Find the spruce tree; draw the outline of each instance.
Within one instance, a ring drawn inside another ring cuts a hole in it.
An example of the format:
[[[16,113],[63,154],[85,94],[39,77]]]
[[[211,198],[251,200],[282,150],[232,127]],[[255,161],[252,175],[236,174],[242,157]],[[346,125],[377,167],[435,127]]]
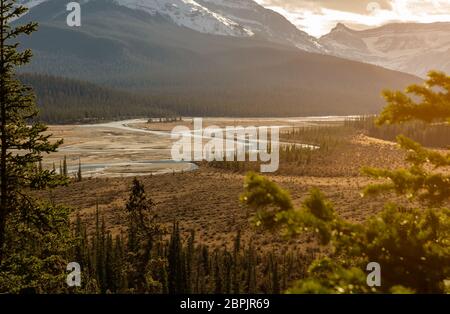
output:
[[[77,179],[80,183],[82,180],[82,170],[81,163],[81,159],[79,159],[78,169],[77,174]]]
[[[214,261],[214,292],[215,294],[219,294],[223,293],[223,283],[220,265],[221,263],[220,259],[220,255],[218,251],[215,252]]]
[[[223,258],[224,276],[224,293],[229,294],[231,293],[232,275],[232,269],[233,259],[231,254],[226,250],[225,250],[223,254]]]
[[[68,169],[67,162],[67,158],[68,157],[64,156],[63,163],[63,176],[66,177],[68,176]]]
[[[169,293],[173,294],[177,294],[184,293],[182,278],[182,266],[183,260],[182,247],[180,235],[179,227],[178,223],[174,223],[171,237],[169,245],[168,260],[168,281]]]
[[[233,283],[233,293],[238,294],[241,292],[240,289],[240,282],[241,276],[240,278],[241,271],[239,257],[241,242],[241,232],[239,229],[234,242],[233,255],[233,279],[232,277]]]
[[[122,237],[118,235],[115,239],[114,248],[114,260],[113,267],[114,275],[114,279],[116,287],[116,292],[122,292],[127,289],[127,285],[126,276],[124,276],[124,258],[125,254],[123,244]]]
[[[130,196],[126,205],[128,228],[128,263],[130,271],[129,274],[129,284],[138,292],[145,292],[147,287],[147,269],[151,258],[151,254],[155,240],[162,232],[161,226],[157,222],[157,216],[154,212],[155,203],[146,195],[143,184],[135,178],[133,181]]]
[[[186,293],[192,293],[192,278],[193,268],[195,249],[194,244],[195,246],[195,231],[191,229],[191,233],[188,242],[187,246],[186,259]]]
[[[279,282],[280,284],[278,268],[278,263],[274,254],[270,254],[269,258],[271,275],[272,287],[272,293],[274,294],[278,294],[281,292]]]
[[[0,273],[0,278],[5,279],[6,286],[0,282],[0,291],[8,288],[8,280],[13,278],[15,287],[25,286],[32,281],[35,289],[41,289],[41,278],[46,276],[47,269],[43,261],[53,256],[57,261],[54,270],[64,266],[61,250],[65,249],[64,244],[69,237],[67,226],[67,211],[37,202],[28,192],[32,189],[42,189],[63,183],[60,177],[53,172],[45,170],[34,171],[34,165],[42,160],[43,154],[55,151],[63,141],[50,142],[50,135],[44,133],[48,128],[37,120],[38,111],[35,104],[35,98],[31,89],[23,85],[16,77],[16,68],[29,62],[32,55],[30,50],[19,51],[18,36],[29,35],[36,30],[37,24],[31,22],[25,25],[11,25],[13,21],[27,12],[27,8],[19,4],[14,0],[0,0],[0,7],[0,195]],[[41,270],[40,277],[26,276],[27,267],[35,267],[34,272]],[[38,248],[43,242],[48,249],[44,251]],[[13,274],[19,268],[20,274]],[[25,263],[21,269],[20,262]],[[60,233],[59,237],[52,233]],[[11,277],[6,279],[6,274]],[[25,234],[22,230],[28,230]]]

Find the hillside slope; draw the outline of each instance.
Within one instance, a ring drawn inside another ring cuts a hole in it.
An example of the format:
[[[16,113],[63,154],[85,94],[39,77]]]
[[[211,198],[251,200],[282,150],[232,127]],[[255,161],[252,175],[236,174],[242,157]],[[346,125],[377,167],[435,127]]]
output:
[[[49,0],[34,7],[29,14],[20,19],[17,23],[38,20],[41,26],[38,32],[29,38],[24,38],[22,44],[33,49],[35,56],[32,65],[24,67],[23,71],[57,75],[140,92],[151,96],[167,109],[175,108],[185,115],[249,115],[258,116],[275,115],[280,116],[372,113],[378,111],[383,103],[379,96],[383,88],[402,88],[411,83],[419,81],[416,77],[366,64],[299,50],[291,45],[284,45],[261,39],[256,36],[248,37],[221,36],[202,33],[185,27],[181,27],[164,16],[130,8],[105,0],[90,1],[83,5],[82,26],[78,28],[71,28],[66,25],[66,12],[59,1]]]
[[[124,119],[136,117],[148,117],[173,116],[174,114],[158,106],[147,97],[135,95],[127,92],[115,90],[80,81],[46,75],[27,74],[20,74],[18,77],[25,85],[32,87],[36,95],[38,106],[40,110],[39,118],[44,121],[50,123],[64,123],[87,122],[102,120]]]

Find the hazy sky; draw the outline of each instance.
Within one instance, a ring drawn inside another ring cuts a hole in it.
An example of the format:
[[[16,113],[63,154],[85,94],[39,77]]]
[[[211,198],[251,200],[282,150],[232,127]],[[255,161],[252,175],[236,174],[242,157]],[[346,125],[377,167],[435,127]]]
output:
[[[450,22],[450,0],[381,0],[377,1],[363,0],[256,0],[257,2],[282,14],[301,29],[316,37],[323,35],[329,32],[338,22],[342,22],[351,27],[357,29],[362,29],[370,27],[379,26],[391,22],[428,22],[445,21]]]

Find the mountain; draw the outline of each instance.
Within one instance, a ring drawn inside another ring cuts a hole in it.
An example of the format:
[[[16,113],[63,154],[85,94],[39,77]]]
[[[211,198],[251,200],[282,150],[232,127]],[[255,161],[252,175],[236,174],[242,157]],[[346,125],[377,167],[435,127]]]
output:
[[[280,17],[258,6],[254,6],[251,1],[217,0],[197,0],[195,3],[218,15],[239,24],[247,33],[222,34],[196,30],[177,21],[177,14],[168,15],[161,11],[154,11],[143,5],[154,1],[96,0],[82,2],[82,27],[67,27],[66,20],[65,0],[47,0],[34,5],[29,13],[15,22],[39,21],[39,31],[29,37],[21,38],[22,45],[34,51],[33,63],[22,68],[22,72],[34,72],[92,82],[110,87],[125,89],[150,97],[158,104],[169,110],[188,115],[206,115],[285,116],[331,114],[352,114],[376,112],[384,105],[379,92],[385,88],[403,88],[408,84],[421,81],[416,77],[370,65],[298,49],[292,42],[273,39],[292,26],[286,26],[284,17],[279,19],[281,24],[264,22]],[[203,19],[203,15],[193,14],[190,18],[197,22]],[[195,1],[181,1],[188,5]],[[178,5],[176,0],[166,2]]]
[[[273,42],[294,46],[302,50],[319,53],[324,51],[318,42],[317,39],[300,30],[287,20],[286,18],[272,10],[266,9],[252,0],[197,0],[197,2],[222,15],[230,18],[251,31],[254,35]]]
[[[320,38],[319,42],[332,54],[341,57],[374,64],[423,77],[431,70],[439,70],[450,73],[450,23],[432,23],[428,24],[408,23],[389,24],[378,28],[360,31],[352,30],[343,24],[339,24],[328,34]]]
[[[241,37],[248,37],[255,36],[280,43],[292,45],[302,50],[318,52],[323,51],[316,39],[292,25],[285,17],[271,10],[265,8],[252,0],[129,0],[113,0],[113,4],[136,10],[142,11],[154,16],[158,15],[163,16],[177,25],[207,34]],[[35,7],[50,0],[21,0],[20,3],[30,8]],[[83,4],[89,2],[98,0],[84,0]]]

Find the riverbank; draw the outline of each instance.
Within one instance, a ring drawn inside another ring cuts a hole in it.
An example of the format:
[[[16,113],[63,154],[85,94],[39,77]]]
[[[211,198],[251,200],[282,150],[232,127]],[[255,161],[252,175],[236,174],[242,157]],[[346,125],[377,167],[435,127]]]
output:
[[[49,127],[49,132],[53,134],[53,139],[63,139],[64,143],[56,153],[44,157],[43,167],[50,169],[54,166],[58,170],[62,162],[66,157],[69,175],[74,175],[78,170],[80,164],[84,177],[119,177],[138,176],[190,171],[198,169],[195,164],[188,162],[173,162],[170,151],[172,147],[171,130],[176,126],[192,126],[192,118],[186,118],[182,121],[163,123],[154,122],[150,123],[144,119],[136,119],[95,124],[77,125],[53,125]],[[302,127],[328,124],[332,125],[344,121],[345,117],[309,117],[305,118],[267,118],[263,119],[249,118],[238,119],[234,118],[205,118],[203,127],[214,126],[220,127],[233,126],[278,126],[282,128]],[[294,144],[281,142],[282,145]],[[300,142],[294,145],[302,145]]]

